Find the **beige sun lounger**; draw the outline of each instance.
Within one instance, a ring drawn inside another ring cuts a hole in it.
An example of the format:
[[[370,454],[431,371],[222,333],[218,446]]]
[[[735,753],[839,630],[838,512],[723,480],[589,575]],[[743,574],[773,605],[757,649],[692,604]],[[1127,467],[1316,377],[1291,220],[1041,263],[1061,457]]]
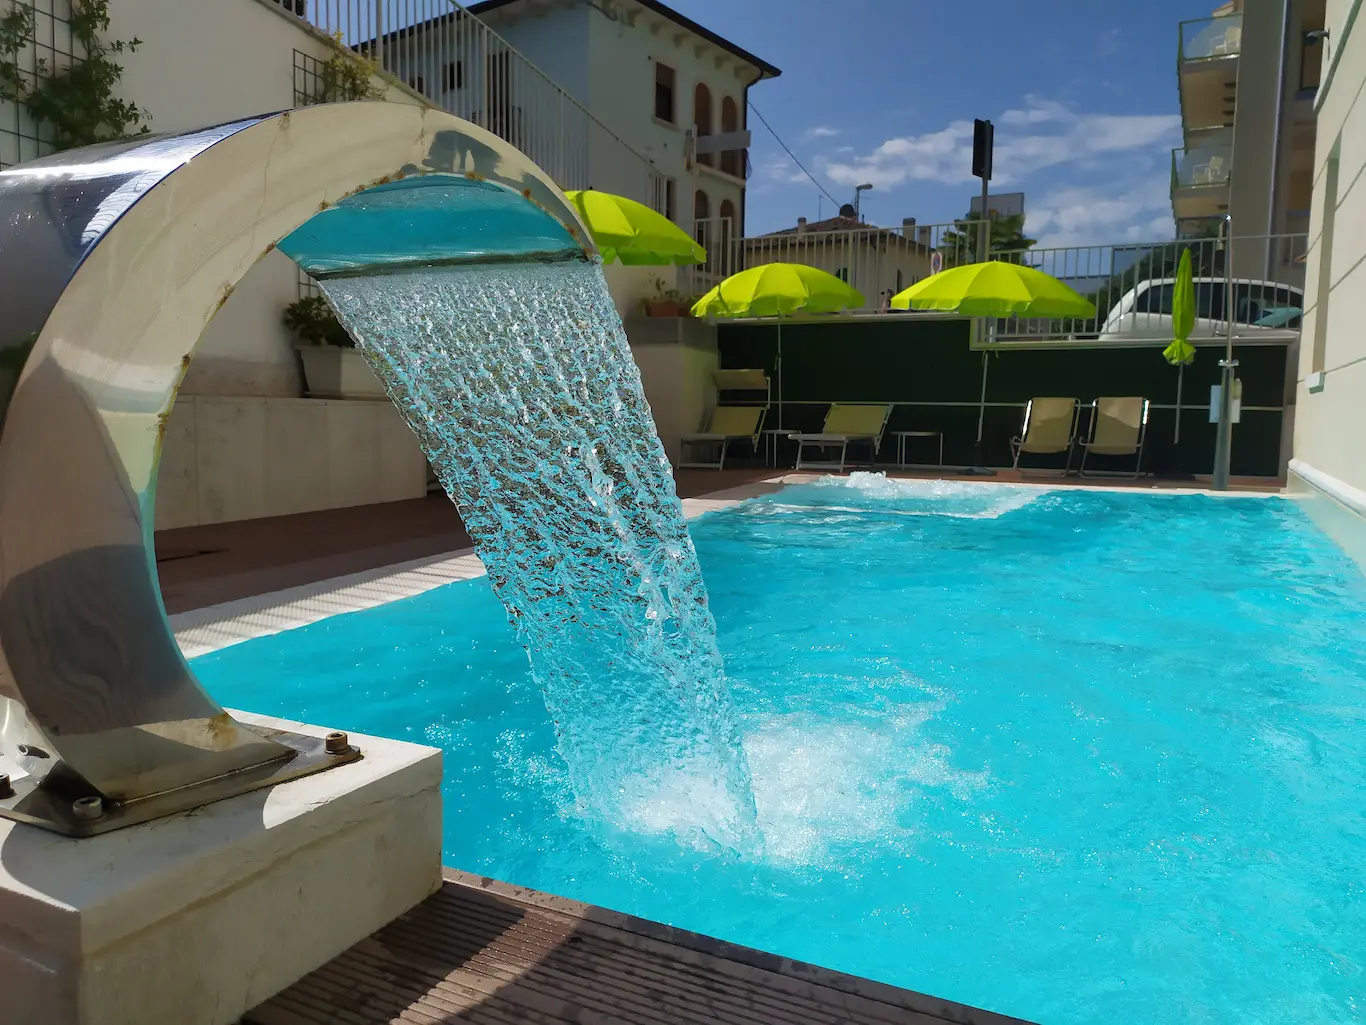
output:
[[[680,440],[685,453],[689,447],[710,448],[718,454],[715,461],[680,462],[680,467],[723,470],[730,443],[734,441],[749,441],[756,449],[763,423],[770,405],[770,382],[764,370],[713,370],[712,376],[718,392],[718,405],[711,411],[703,431],[682,436]],[[763,404],[720,404],[719,395],[728,392],[763,392]]]
[[[1020,435],[1010,440],[1014,458],[1013,467],[1018,470],[1021,454],[1052,455],[1066,453],[1067,461],[1062,472],[1065,477],[1069,473],[1080,406],[1076,398],[1044,397],[1031,399],[1027,405]]]
[[[869,462],[870,466],[879,449],[881,440],[892,411],[890,404],[862,404],[834,403],[829,409],[821,432],[817,434],[792,434],[788,437],[798,443],[797,469],[835,469],[841,472],[845,469],[848,445],[853,442],[868,442],[871,448]],[[807,447],[827,451],[838,447],[840,451],[838,460],[814,461],[803,460]]]
[[[1141,397],[1099,397],[1092,404],[1088,439],[1081,442],[1083,452],[1079,473],[1084,476],[1139,476],[1150,408],[1149,400]],[[1091,454],[1106,456],[1135,456],[1135,464],[1133,474],[1086,471],[1086,459]]]

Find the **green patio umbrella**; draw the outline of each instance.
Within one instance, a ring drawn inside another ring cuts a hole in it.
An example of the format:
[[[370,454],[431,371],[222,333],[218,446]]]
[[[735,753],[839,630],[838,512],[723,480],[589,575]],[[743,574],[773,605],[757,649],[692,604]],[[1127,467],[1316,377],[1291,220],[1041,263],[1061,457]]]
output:
[[[697,301],[691,310],[694,317],[781,317],[798,313],[830,313],[862,307],[866,300],[860,292],[832,274],[808,265],[778,262],[756,266],[730,276]],[[775,363],[778,399],[778,429],[782,427],[783,402],[782,393],[782,322],[779,318],[777,329],[777,353]]]
[[[1194,359],[1197,352],[1188,340],[1195,323],[1195,301],[1190,251],[1187,247],[1182,254],[1177,271],[1172,298],[1172,315],[1174,340],[1162,353],[1170,364],[1177,366],[1189,365]]]

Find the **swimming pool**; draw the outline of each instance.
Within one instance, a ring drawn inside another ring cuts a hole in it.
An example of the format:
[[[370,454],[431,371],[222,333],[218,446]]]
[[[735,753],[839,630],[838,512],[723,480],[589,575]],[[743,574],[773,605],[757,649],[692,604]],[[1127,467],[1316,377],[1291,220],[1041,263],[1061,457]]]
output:
[[[1360,865],[1366,864],[1366,577],[1287,500],[855,480],[794,486],[692,523],[740,716],[766,848],[753,858],[717,850],[691,831],[690,794],[642,808],[630,821],[594,822],[577,815],[549,722],[520,647],[485,580],[473,580],[197,658],[199,676],[228,705],[444,747],[446,863],[943,997],[1048,1023],[1366,1021],[1366,921]]]

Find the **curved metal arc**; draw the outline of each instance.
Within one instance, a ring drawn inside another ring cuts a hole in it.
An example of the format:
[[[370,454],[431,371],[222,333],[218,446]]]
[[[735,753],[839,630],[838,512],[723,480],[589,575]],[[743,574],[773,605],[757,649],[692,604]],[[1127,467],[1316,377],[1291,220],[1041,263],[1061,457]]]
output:
[[[320,268],[325,260],[370,268],[436,258],[447,249],[468,260],[550,245],[587,259],[596,256],[586,230],[555,185],[522,155],[490,133],[435,110],[381,103],[327,105],[249,120],[183,136],[98,147],[0,173],[0,305],[8,310],[0,329],[0,694],[19,698],[38,733],[73,773],[107,798],[128,802],[293,756],[293,751],[234,722],[198,684],[166,621],[150,546],[156,473],[167,417],[199,336],[240,279],[277,242]]]

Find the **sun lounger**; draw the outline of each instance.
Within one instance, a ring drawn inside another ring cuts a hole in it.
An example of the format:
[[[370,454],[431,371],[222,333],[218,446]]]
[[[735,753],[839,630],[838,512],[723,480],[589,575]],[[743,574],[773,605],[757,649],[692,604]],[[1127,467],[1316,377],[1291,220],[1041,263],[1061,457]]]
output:
[[[680,438],[684,453],[691,447],[709,448],[717,453],[716,461],[679,462],[680,467],[723,470],[730,443],[734,441],[749,441],[756,449],[764,418],[769,410],[770,386],[766,373],[761,370],[715,370],[712,374],[718,393],[718,403],[709,416],[702,432],[685,435]],[[763,403],[723,404],[719,400],[722,393],[763,392]]]
[[[1079,473],[1084,476],[1128,475],[1093,471],[1089,474],[1085,468],[1088,455],[1113,456],[1136,456],[1132,477],[1138,477],[1141,471],[1142,452],[1145,441],[1150,405],[1149,400],[1141,397],[1100,397],[1093,402],[1090,420],[1089,438],[1081,442],[1083,452]]]
[[[816,434],[791,433],[788,437],[798,443],[797,469],[835,469],[841,472],[845,469],[848,445],[855,442],[867,442],[870,446],[870,465],[880,447],[880,443],[893,407],[886,404],[860,404],[834,403],[829,409],[821,432]],[[840,449],[838,460],[808,461],[803,458],[808,448],[823,450]]]
[[[1013,467],[1018,470],[1021,455],[1053,455],[1066,453],[1067,461],[1062,472],[1065,477],[1069,473],[1080,405],[1076,398],[1045,397],[1032,399],[1027,405],[1020,435],[1010,440],[1014,458]]]

